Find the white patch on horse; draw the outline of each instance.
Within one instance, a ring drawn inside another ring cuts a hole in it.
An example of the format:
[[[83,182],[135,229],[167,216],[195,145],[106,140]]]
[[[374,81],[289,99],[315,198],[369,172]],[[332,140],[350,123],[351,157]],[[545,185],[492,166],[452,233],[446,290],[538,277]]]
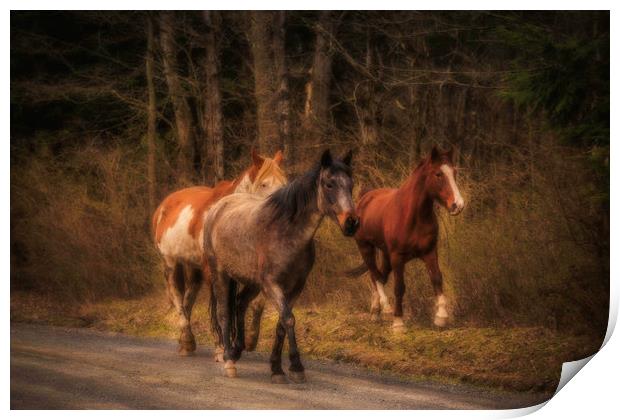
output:
[[[456,204],[459,211],[464,207],[464,201],[461,195],[455,180],[454,175],[454,169],[446,164],[440,166],[441,170],[447,178],[454,196],[454,203]]]
[[[447,300],[443,294],[442,294],[438,296],[437,301],[437,306],[438,308],[436,313],[436,317],[441,318],[448,318],[448,314],[446,309],[447,305]]]
[[[384,307],[389,306],[389,300],[385,293],[384,286],[381,282],[376,282],[377,289],[381,306]]]
[[[173,266],[176,261],[180,260],[199,265],[201,262],[203,253],[201,243],[202,231],[198,238],[193,238],[189,231],[189,225],[194,216],[194,211],[191,205],[187,205],[180,213],[175,223],[164,232],[159,243],[159,249],[168,264]]]

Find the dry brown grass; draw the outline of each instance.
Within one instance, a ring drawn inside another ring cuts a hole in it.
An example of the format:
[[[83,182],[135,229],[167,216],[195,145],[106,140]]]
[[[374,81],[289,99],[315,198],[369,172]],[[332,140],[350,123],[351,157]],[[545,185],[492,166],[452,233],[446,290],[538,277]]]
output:
[[[452,218],[440,209],[440,263],[456,326],[538,326],[583,334],[605,335],[609,287],[609,250],[606,220],[596,195],[597,188],[583,158],[576,151],[541,142],[532,148],[510,150],[482,167],[471,166],[465,157],[460,159],[459,183],[468,205],[461,216]],[[57,155],[43,149],[35,153],[12,155],[11,182],[11,290],[45,293],[71,301],[98,302],[106,298],[139,296],[162,283],[161,264],[149,233],[150,213],[147,208],[145,170],[141,151],[115,146],[105,148],[91,146]],[[303,305],[324,304],[336,305],[343,310],[364,311],[370,305],[367,278],[347,279],[341,273],[361,262],[353,240],[343,237],[333,223],[325,221],[317,237],[317,261],[302,297]],[[412,165],[407,154],[391,151],[356,156],[354,168],[358,184],[398,186],[408,175]],[[431,285],[421,263],[412,261],[406,269],[405,317],[418,325],[430,325],[433,297]],[[160,184],[161,195],[176,187],[167,181]]]
[[[35,156],[14,155],[11,176],[11,290],[31,290],[48,293],[70,300],[96,300],[106,296],[136,296],[152,288],[153,277],[159,269],[159,260],[148,234],[150,216],[146,206],[144,168],[129,149],[113,148],[108,150],[92,147],[85,147],[54,158],[44,151]]]

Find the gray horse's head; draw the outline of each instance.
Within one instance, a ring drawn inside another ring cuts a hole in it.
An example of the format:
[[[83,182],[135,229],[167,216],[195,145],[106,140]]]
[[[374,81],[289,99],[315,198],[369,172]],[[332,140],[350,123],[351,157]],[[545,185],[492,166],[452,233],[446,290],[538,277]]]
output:
[[[321,156],[318,186],[318,203],[319,211],[324,215],[329,217],[337,223],[345,236],[353,236],[359,227],[359,219],[356,214],[355,208],[352,198],[352,192],[353,184],[351,168],[352,151],[349,151],[345,156],[340,159],[336,159],[332,157],[331,153],[328,148]]]

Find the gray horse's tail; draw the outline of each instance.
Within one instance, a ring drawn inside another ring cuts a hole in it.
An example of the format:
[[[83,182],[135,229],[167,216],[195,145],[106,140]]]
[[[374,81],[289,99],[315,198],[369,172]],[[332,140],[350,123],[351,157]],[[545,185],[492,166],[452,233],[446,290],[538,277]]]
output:
[[[230,281],[229,287],[228,306],[230,333],[231,342],[235,340],[237,332],[236,330],[237,320],[237,281]],[[212,332],[217,337],[219,345],[223,345],[223,333],[218,321],[217,310],[218,303],[214,285],[215,282],[211,281],[211,294],[209,303],[210,319]]]
[[[214,281],[211,282],[210,293],[209,307],[210,315],[211,329],[213,333],[217,338],[219,344],[223,344],[223,339],[221,327],[220,327],[217,315],[217,299],[215,294],[214,285]]]

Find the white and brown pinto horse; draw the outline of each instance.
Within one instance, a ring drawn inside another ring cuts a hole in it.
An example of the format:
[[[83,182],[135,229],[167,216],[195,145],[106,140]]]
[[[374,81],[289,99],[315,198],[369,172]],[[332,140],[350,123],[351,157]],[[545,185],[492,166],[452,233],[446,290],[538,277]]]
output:
[[[203,256],[203,226],[208,210],[221,198],[236,192],[242,192],[263,196],[267,196],[287,182],[286,176],[280,167],[283,157],[281,151],[277,152],[273,158],[263,158],[252,150],[252,165],[233,181],[222,181],[212,188],[204,186],[186,188],[175,192],[166,197],[153,214],[152,224],[155,243],[164,261],[166,282],[168,296],[178,315],[181,331],[178,350],[180,354],[187,355],[195,352],[196,344],[190,323],[193,305],[203,282],[210,283],[209,271],[205,266]]]

